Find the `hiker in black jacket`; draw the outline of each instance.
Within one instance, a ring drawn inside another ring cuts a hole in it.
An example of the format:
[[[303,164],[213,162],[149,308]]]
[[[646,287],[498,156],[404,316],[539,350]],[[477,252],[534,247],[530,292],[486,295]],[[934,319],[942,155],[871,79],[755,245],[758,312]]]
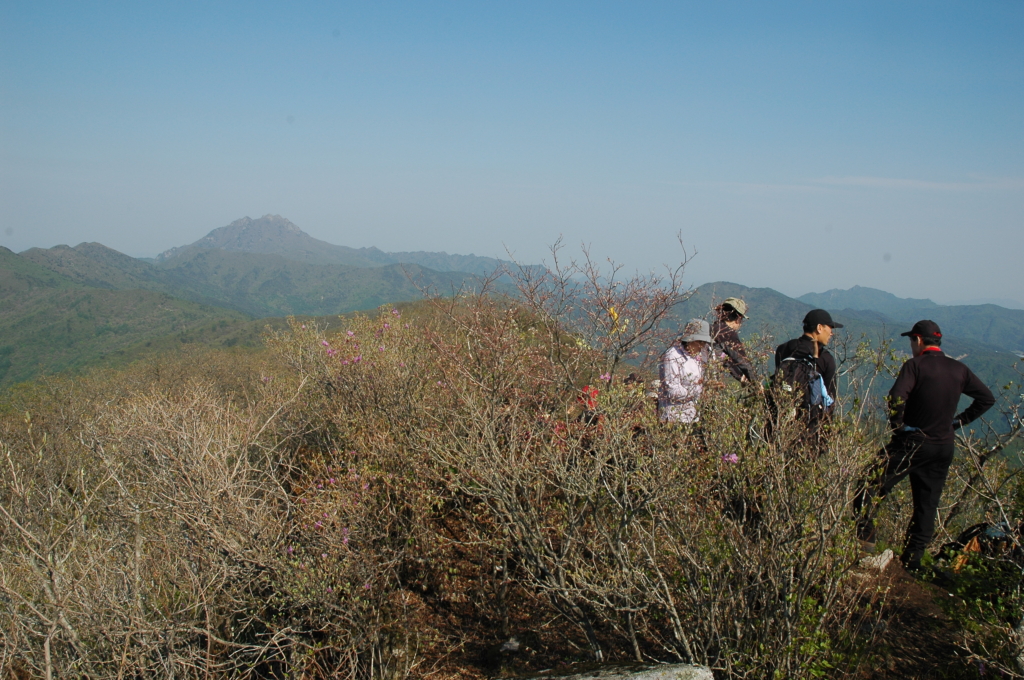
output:
[[[824,385],[831,400],[831,405],[815,413],[807,414],[810,423],[817,424],[823,416],[829,415],[834,408],[837,391],[837,376],[836,361],[826,347],[832,337],[834,328],[843,328],[843,324],[836,323],[827,311],[822,309],[813,309],[803,319],[803,335],[779,345],[776,351],[775,362],[776,372],[778,376],[786,359],[812,360],[818,372],[824,380]]]
[[[933,537],[937,507],[954,453],[954,431],[978,418],[996,402],[992,393],[967,366],[945,355],[940,348],[942,334],[937,324],[927,319],[916,323],[911,331],[901,334],[909,337],[913,356],[903,366],[889,394],[891,440],[862,486],[853,505],[858,519],[858,536],[867,551],[873,550],[875,539],[872,496],[883,497],[904,477],[909,476],[913,497],[913,512],[901,561],[908,570],[918,570],[925,550]],[[973,397],[972,405],[954,417],[961,393]]]

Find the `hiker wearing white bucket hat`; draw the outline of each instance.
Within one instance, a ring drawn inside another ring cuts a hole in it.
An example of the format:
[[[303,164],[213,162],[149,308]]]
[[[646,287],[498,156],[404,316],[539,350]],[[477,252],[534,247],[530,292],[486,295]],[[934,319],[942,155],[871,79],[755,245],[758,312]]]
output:
[[[668,348],[663,355],[659,364],[659,418],[664,422],[694,423],[698,421],[697,402],[702,393],[704,368],[712,339],[708,322],[701,319],[691,319],[687,324],[680,338]]]

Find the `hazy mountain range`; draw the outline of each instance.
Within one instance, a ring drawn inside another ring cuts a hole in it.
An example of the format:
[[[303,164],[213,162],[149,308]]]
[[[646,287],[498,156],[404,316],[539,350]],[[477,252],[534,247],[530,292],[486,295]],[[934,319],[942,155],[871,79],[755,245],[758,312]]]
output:
[[[166,251],[152,260],[133,258],[97,243],[30,249],[19,254],[0,248],[0,386],[42,374],[122,358],[131,358],[148,349],[193,342],[221,345],[255,344],[267,318],[289,315],[327,316],[420,298],[424,289],[446,292],[477,283],[505,263],[493,258],[425,252],[386,253],[375,248],[349,248],[316,240],[283,217],[270,215],[257,219],[243,218],[213,231],[197,242]],[[930,300],[904,299],[876,289],[860,287],[807,294],[795,300],[769,288],[752,289],[735,283],[721,282],[702,285],[676,311],[676,317],[706,316],[713,306],[729,295],[743,297],[750,306],[750,320],[743,333],[768,332],[779,339],[800,333],[800,320],[811,307],[826,307],[845,325],[848,337],[893,338],[920,318],[932,318],[944,328],[945,346],[989,380],[1012,380],[1013,352],[1024,350],[1024,312],[991,305],[943,306]]]
[[[441,272],[460,272],[488,276],[505,263],[501,260],[473,255],[452,255],[442,252],[406,252],[388,253],[374,247],[357,249],[331,244],[311,237],[288,220],[278,215],[267,215],[255,220],[245,217],[212,231],[205,237],[189,245],[170,249],[158,255],[156,261],[162,263],[174,262],[202,250],[216,250],[232,252],[274,255],[302,263],[370,268],[386,265],[409,264],[417,265]]]

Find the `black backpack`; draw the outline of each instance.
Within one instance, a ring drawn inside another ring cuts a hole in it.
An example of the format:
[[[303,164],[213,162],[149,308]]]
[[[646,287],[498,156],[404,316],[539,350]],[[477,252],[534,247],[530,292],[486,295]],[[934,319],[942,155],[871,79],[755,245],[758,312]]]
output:
[[[773,383],[778,386],[783,392],[796,394],[798,398],[797,402],[803,414],[812,422],[817,421],[825,410],[832,404],[832,398],[828,393],[822,376],[818,370],[815,358],[809,355],[787,357],[782,360],[778,369],[773,377]]]

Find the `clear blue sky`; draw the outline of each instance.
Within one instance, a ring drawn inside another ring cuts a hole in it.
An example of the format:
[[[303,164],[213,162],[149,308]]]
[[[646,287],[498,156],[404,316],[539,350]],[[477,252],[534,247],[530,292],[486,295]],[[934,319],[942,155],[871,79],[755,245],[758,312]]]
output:
[[[723,279],[798,294],[858,284],[940,301],[992,297],[1024,300],[1024,2],[698,3],[94,3],[0,2],[0,243],[14,250],[95,241],[141,257],[187,243],[244,215],[282,214],[316,237],[341,245],[502,255],[506,246],[525,261],[539,261],[557,237],[644,270],[677,257],[676,232],[700,252],[689,270],[692,283]]]

